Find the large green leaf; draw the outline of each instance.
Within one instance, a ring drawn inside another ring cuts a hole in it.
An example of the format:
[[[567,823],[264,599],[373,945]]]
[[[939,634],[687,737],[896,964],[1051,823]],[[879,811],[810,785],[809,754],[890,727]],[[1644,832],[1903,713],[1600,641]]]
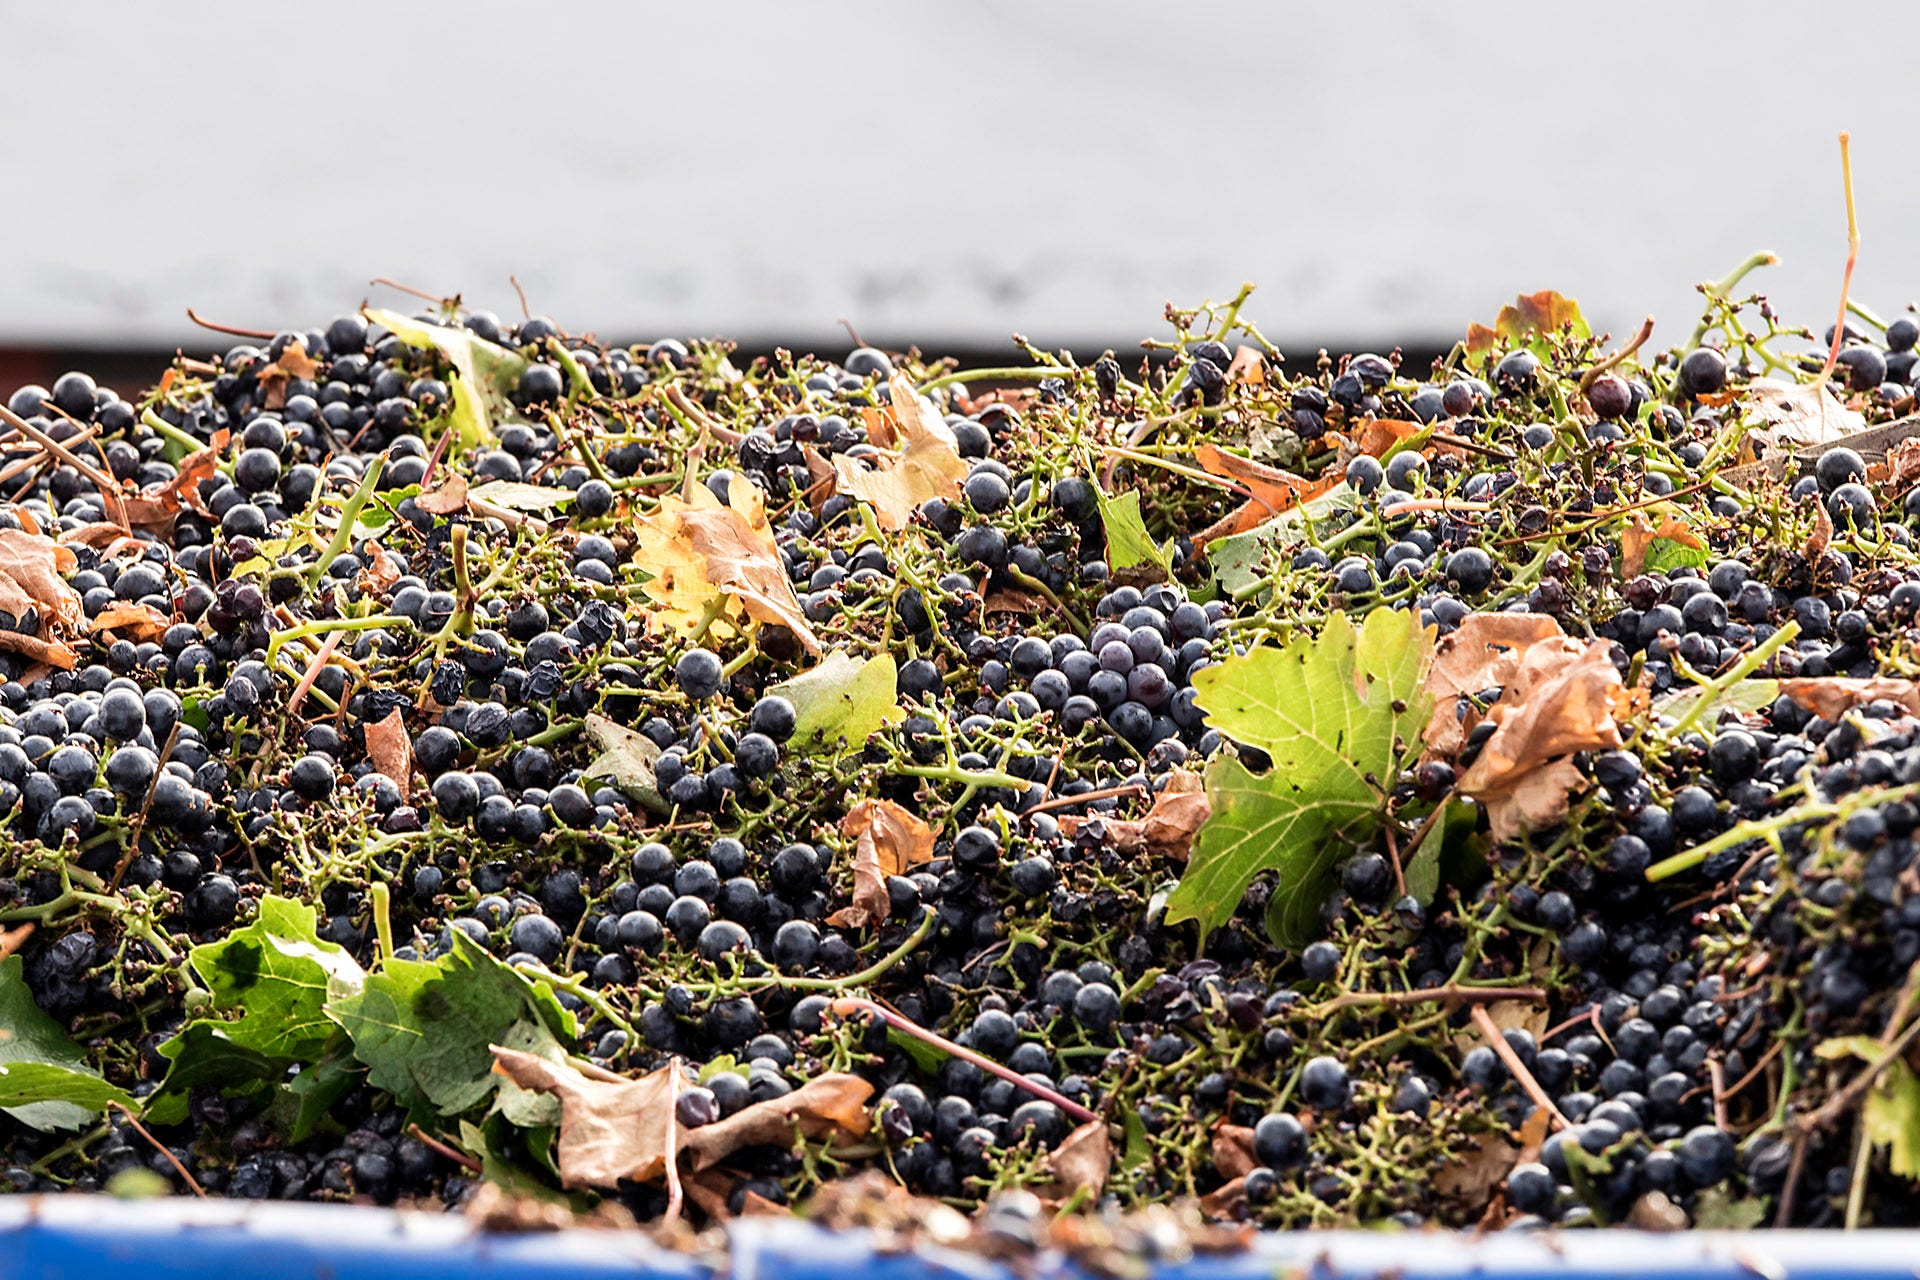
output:
[[[1164,572],[1170,572],[1172,546],[1155,542],[1145,528],[1138,492],[1131,490],[1112,497],[1096,486],[1096,498],[1108,544],[1108,562],[1111,569],[1118,571],[1150,563]]]
[[[59,1023],[38,1007],[25,980],[23,959],[17,954],[0,961],[0,1072],[0,1109],[20,1123],[42,1130],[74,1128],[84,1123],[113,1100],[127,1101],[127,1095],[103,1082]]]
[[[389,310],[366,309],[366,319],[385,328],[406,345],[437,350],[451,367],[450,387],[454,401],[446,424],[460,448],[476,448],[495,441],[495,424],[512,413],[510,397],[528,363],[521,355],[484,340],[465,329],[429,324]]]
[[[248,1096],[264,1102],[291,1065],[287,1060],[268,1056],[232,1040],[227,1033],[228,1024],[212,1019],[200,1019],[189,1023],[158,1050],[171,1064],[159,1087],[147,1100],[145,1113],[152,1122],[164,1125],[184,1122],[188,1117],[189,1094],[194,1087],[210,1086],[229,1096]]]
[[[211,993],[216,1010],[241,1014],[222,1028],[231,1042],[270,1057],[308,1062],[319,1057],[338,1029],[324,1012],[329,996],[346,996],[359,990],[365,974],[346,950],[317,936],[313,909],[297,900],[270,895],[262,899],[255,921],[218,941],[194,947],[189,959]]]
[[[1269,869],[1279,873],[1267,916],[1268,931],[1283,945],[1298,947],[1314,935],[1334,864],[1360,830],[1376,822],[1405,757],[1414,752],[1434,701],[1422,686],[1432,650],[1432,636],[1414,613],[1376,609],[1357,630],[1343,614],[1334,614],[1319,637],[1301,635],[1283,647],[1261,647],[1195,673],[1194,684],[1209,723],[1234,741],[1263,752],[1272,760],[1269,771],[1255,775],[1233,756],[1216,756],[1205,774],[1212,814],[1195,837],[1187,869],[1168,902],[1168,921],[1195,919],[1208,931],[1232,914],[1255,876]]]
[[[842,749],[850,751],[861,750],[874,732],[905,717],[898,704],[896,663],[886,651],[866,659],[855,659],[836,648],[811,670],[769,687],[766,692],[784,697],[795,706],[796,726],[787,750],[800,753],[829,753]]]
[[[411,1106],[429,1105],[448,1116],[465,1112],[491,1099],[501,1078],[492,1073],[491,1045],[510,1042],[530,1052],[559,1052],[555,1036],[573,1037],[578,1031],[573,1018],[548,991],[492,956],[458,929],[452,931],[453,950],[435,962],[391,961],[367,977],[361,992],[328,1002],[328,1011],[352,1037],[355,1055],[369,1067],[369,1082]]]

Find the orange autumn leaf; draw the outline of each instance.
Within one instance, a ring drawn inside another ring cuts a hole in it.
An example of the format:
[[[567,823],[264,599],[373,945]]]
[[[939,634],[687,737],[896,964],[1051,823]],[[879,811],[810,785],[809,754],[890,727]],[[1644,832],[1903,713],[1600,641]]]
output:
[[[890,914],[890,902],[885,883],[888,876],[905,875],[910,868],[933,859],[934,830],[901,806],[890,801],[870,798],[858,802],[839,824],[842,834],[855,838],[853,858],[854,887],[852,904],[830,915],[829,922],[838,926],[859,928],[884,922]]]
[[[313,379],[320,369],[320,363],[307,354],[303,340],[291,339],[276,360],[263,368],[258,375],[258,383],[264,390],[264,404],[267,409],[281,409],[286,403],[288,383],[294,379]]]
[[[1695,549],[1705,549],[1706,543],[1678,516],[1666,515],[1657,528],[1637,518],[1632,519],[1621,535],[1622,572],[1627,579],[1637,577],[1644,572],[1647,556],[1654,542],[1664,540]]]
[[[1239,482],[1252,496],[1240,507],[1193,537],[1194,546],[1205,546],[1216,540],[1252,530],[1279,514],[1329,491],[1341,482],[1342,476],[1337,473],[1311,480],[1205,444],[1195,451],[1195,460],[1210,474]]]
[[[1360,423],[1351,433],[1353,446],[1361,453],[1377,458],[1383,456],[1396,445],[1416,435],[1424,429],[1421,424],[1405,420],[1370,418]]]
[[[188,455],[179,462],[175,477],[151,486],[124,502],[125,513],[131,525],[163,532],[170,530],[179,511],[185,508],[205,517],[213,518],[200,493],[201,482],[214,478],[218,462],[230,438],[228,428],[221,428],[215,432],[208,446]]]
[[[1489,353],[1503,338],[1512,341],[1571,328],[1578,336],[1586,336],[1588,329],[1577,303],[1553,290],[1542,290],[1529,295],[1519,295],[1513,303],[1503,306],[1491,328],[1477,323],[1470,325],[1465,344],[1468,354],[1478,356]]]
[[[124,637],[139,643],[158,640],[171,624],[171,618],[153,606],[131,601],[113,600],[88,622],[88,629],[93,632],[117,631]]]
[[[930,499],[956,495],[970,468],[958,454],[955,437],[942,418],[916,394],[909,380],[897,373],[890,382],[891,396],[888,415],[902,445],[899,453],[864,459],[835,454],[831,460],[840,491],[872,506],[877,522],[883,530],[898,531],[907,527],[919,506]]]
[[[1211,804],[1205,792],[1202,776],[1187,769],[1174,769],[1146,815],[1140,819],[1121,819],[1067,815],[1058,820],[1062,832],[1071,838],[1089,823],[1098,822],[1106,840],[1123,853],[1145,851],[1160,857],[1180,861],[1187,859],[1193,838],[1211,815]]]

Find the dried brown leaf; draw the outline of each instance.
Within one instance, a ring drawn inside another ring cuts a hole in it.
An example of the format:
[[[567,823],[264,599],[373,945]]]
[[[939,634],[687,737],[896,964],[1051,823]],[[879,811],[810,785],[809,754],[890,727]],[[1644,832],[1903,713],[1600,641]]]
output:
[[[1256,386],[1265,384],[1267,376],[1266,363],[1260,350],[1252,345],[1243,345],[1237,349],[1226,371],[1228,380]]]
[[[1880,482],[1884,496],[1896,498],[1903,496],[1920,482],[1920,437],[1910,437],[1900,441],[1889,450],[1885,465],[1885,473]]]
[[[803,1084],[790,1094],[754,1103],[710,1125],[686,1132],[681,1146],[691,1155],[695,1171],[706,1169],[742,1148],[769,1144],[790,1145],[796,1130],[810,1140],[840,1135],[856,1139],[866,1135],[870,1119],[865,1105],[874,1090],[870,1082],[849,1073],[827,1073]]]
[[[1805,554],[1808,559],[1818,558],[1826,551],[1832,541],[1834,533],[1834,526],[1825,502],[1816,496],[1812,501],[1813,511],[1813,528],[1808,538],[1805,550]]]
[[[378,772],[396,784],[404,797],[410,793],[412,782],[412,739],[405,725],[402,710],[396,707],[380,720],[365,725],[367,757]]]
[[[1059,820],[1062,832],[1071,838],[1090,822],[1100,822],[1107,841],[1117,850],[1129,853],[1145,851],[1162,858],[1183,861],[1187,858],[1193,837],[1212,813],[1201,776],[1190,770],[1175,769],[1145,816],[1139,819],[1116,819],[1102,815],[1094,817],[1067,815]]]
[[[1343,474],[1333,473],[1313,481],[1207,444],[1195,451],[1195,459],[1208,473],[1241,483],[1252,496],[1238,508],[1194,536],[1193,545],[1203,547],[1211,542],[1255,529],[1274,516],[1328,492],[1343,481]]]
[[[1054,1179],[1050,1192],[1052,1196],[1065,1199],[1084,1188],[1096,1197],[1103,1192],[1112,1168],[1113,1157],[1107,1125],[1104,1120],[1096,1119],[1084,1123],[1072,1131],[1048,1157],[1048,1167]]]
[[[995,588],[983,601],[983,611],[987,613],[1000,613],[1029,616],[1043,608],[1046,602],[1037,595],[1014,588]]]
[[[1497,1134],[1488,1133],[1475,1136],[1471,1148],[1446,1164],[1435,1176],[1434,1185],[1441,1195],[1466,1214],[1478,1213],[1485,1208],[1518,1161],[1519,1149]]]
[[[1229,1124],[1224,1121],[1215,1125],[1211,1133],[1210,1152],[1212,1163],[1223,1176],[1230,1179],[1243,1177],[1259,1165],[1254,1146],[1254,1131],[1251,1127]]]
[[[1564,636],[1556,620],[1543,614],[1470,613],[1453,632],[1438,640],[1429,673],[1429,689],[1439,699],[1506,687],[1518,670],[1521,658],[1535,643]]]
[[[115,544],[123,540],[131,542],[125,529],[111,522],[90,522],[62,532],[58,535],[58,542],[68,546],[87,546],[106,555],[111,555]]]
[[[1526,651],[1492,714],[1499,722],[1477,758],[1459,779],[1458,791],[1485,804],[1497,841],[1550,825],[1566,812],[1567,794],[1585,781],[1566,757],[1577,751],[1617,748],[1622,740],[1616,716],[1629,707],[1629,694],[1604,642],[1586,643],[1565,637],[1536,643]]]
[[[614,1082],[590,1078],[571,1066],[501,1046],[494,1046],[495,1070],[523,1088],[557,1095],[562,1107],[556,1159],[564,1187],[614,1187],[622,1178],[642,1182],[664,1181],[671,1139],[686,1134],[675,1122],[674,1110],[679,1092],[688,1082],[677,1059],[639,1079]]]
[[[1416,435],[1424,429],[1421,424],[1412,421],[1373,418],[1362,422],[1352,433],[1352,443],[1360,452],[1377,458],[1382,456],[1399,443]]]
[[[369,540],[366,545],[367,565],[358,576],[357,581],[363,592],[371,592],[383,597],[402,576],[397,568],[377,541]]]
[[[285,406],[288,381],[295,379],[312,379],[321,367],[319,362],[308,356],[302,340],[292,339],[275,361],[264,367],[258,374],[259,385],[264,389],[264,405],[269,409],[279,409]]]
[[[164,532],[169,531],[178,512],[185,508],[209,518],[214,518],[200,493],[200,484],[215,477],[218,462],[230,438],[228,428],[221,428],[214,433],[208,446],[186,456],[179,464],[174,478],[151,486],[123,502],[129,525]]]
[[[1836,721],[1850,709],[1875,701],[1888,701],[1920,717],[1920,682],[1893,677],[1856,678],[1838,677],[1798,677],[1779,681],[1780,690],[1801,707],[1831,721]]]
[[[874,509],[876,522],[886,531],[906,529],[919,505],[936,497],[956,495],[970,468],[958,454],[954,436],[943,420],[917,395],[908,379],[896,373],[890,382],[891,396],[888,413],[903,447],[897,454],[866,461],[837,454],[831,460],[841,492],[865,502]]]
[[[1230,1180],[1214,1190],[1200,1197],[1199,1206],[1203,1214],[1210,1219],[1231,1220],[1239,1218],[1246,1207],[1245,1179],[1244,1175]]]
[[[95,633],[113,631],[119,632],[125,638],[141,643],[158,640],[171,624],[171,618],[153,606],[131,601],[115,600],[106,605],[100,612],[88,621],[88,630]]]
[[[430,485],[413,499],[420,509],[434,515],[450,515],[466,509],[469,487],[465,478],[452,468],[443,466],[437,469]]]
[[[828,920],[838,926],[859,928],[884,922],[890,914],[890,901],[885,882],[888,876],[905,875],[911,867],[933,859],[934,832],[928,825],[898,804],[880,798],[863,799],[849,811],[840,824],[841,833],[856,838],[853,859],[854,888],[852,905],[835,912]]]

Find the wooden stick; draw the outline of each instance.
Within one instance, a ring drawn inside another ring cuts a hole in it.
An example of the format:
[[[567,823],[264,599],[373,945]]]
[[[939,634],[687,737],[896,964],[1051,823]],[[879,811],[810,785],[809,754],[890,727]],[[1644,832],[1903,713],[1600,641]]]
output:
[[[1536,1105],[1545,1110],[1558,1128],[1565,1129],[1572,1126],[1525,1065],[1483,1006],[1475,1005],[1471,1011],[1470,1016],[1497,1056],[1501,1059],[1522,1089]]]
[[[178,1158],[143,1126],[133,1111],[122,1103],[115,1101],[108,1105],[124,1114],[129,1125],[144,1139],[163,1155],[185,1181],[188,1186],[198,1198],[207,1198],[207,1192]]]

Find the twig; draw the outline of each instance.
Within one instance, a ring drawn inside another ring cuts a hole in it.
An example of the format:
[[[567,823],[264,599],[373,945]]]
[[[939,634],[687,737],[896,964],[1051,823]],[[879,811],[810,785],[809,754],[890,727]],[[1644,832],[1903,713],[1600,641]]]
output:
[[[0,962],[17,952],[31,937],[37,928],[37,921],[28,920],[10,930],[0,930]]]
[[[1730,1099],[1739,1095],[1753,1080],[1757,1079],[1783,1050],[1786,1042],[1777,1039],[1744,1075],[1723,1091],[1724,1098]]]
[[[532,315],[525,291],[515,275],[510,274],[509,281],[517,296],[523,313],[523,319],[531,319]]]
[[[373,277],[369,283],[394,289],[443,307],[450,299],[383,277]]]
[[[1857,260],[1860,241],[1850,161],[1850,134],[1842,130],[1839,138],[1848,223],[1848,254],[1844,270],[1838,318],[1827,358],[1820,373],[1812,385],[1817,390],[1824,386],[1836,365],[1844,341],[1851,279]]]
[[[836,1015],[843,1016],[858,1012],[865,1012],[880,1018],[899,1031],[941,1049],[1048,1101],[1081,1122],[1099,1120],[1098,1114],[1045,1086],[919,1025],[915,1022],[868,999],[855,997],[841,997],[833,1001],[830,1008]]]
[[[109,891],[117,890],[124,874],[138,853],[140,836],[157,791],[158,783],[179,739],[182,722],[177,717],[159,753],[154,778],[150,784],[139,811],[130,827],[127,849],[116,868],[109,886]]]
[[[681,1214],[683,1202],[683,1189],[678,1168],[679,1143],[677,1107],[680,1094],[681,1068],[679,1057],[669,1057],[669,1092],[666,1122],[666,1158],[664,1163],[668,1197],[663,1217],[668,1223],[678,1220]]]
[[[427,1133],[417,1122],[409,1125],[407,1132],[425,1146],[446,1158],[476,1173],[484,1172],[481,1162],[443,1141]]]
[[[1475,1005],[1469,1015],[1495,1053],[1534,1103],[1546,1111],[1559,1129],[1571,1128],[1570,1124],[1525,1065],[1483,1006]]]
[[[1727,1096],[1724,1077],[1724,1066],[1718,1057],[1709,1057],[1706,1064],[1710,1078],[1716,1127],[1724,1132],[1730,1130],[1726,1106]]]
[[[1072,806],[1098,800],[1145,792],[1145,788],[1137,783],[1124,783],[1071,796],[1058,796],[1031,806],[1022,812],[1028,814]]]
[[[1391,823],[1383,824],[1382,830],[1386,845],[1390,864],[1394,877],[1397,890],[1397,899],[1404,899],[1408,894],[1403,865]]]
[[[55,440],[4,406],[0,406],[0,420],[11,426],[43,449],[67,462],[94,484],[109,505],[109,512],[121,527],[130,531],[118,483],[112,476],[80,458],[62,443]]]
[[[1648,316],[1628,344],[1599,361],[1583,375],[1578,385],[1579,392],[1585,393],[1601,375],[1623,363],[1650,339],[1655,324],[1654,317]]]
[[[1317,1019],[1337,1011],[1350,1008],[1388,1008],[1427,1003],[1450,1003],[1479,1004],[1511,1000],[1537,1003],[1546,999],[1545,989],[1537,987],[1474,987],[1448,983],[1438,987],[1391,992],[1350,992],[1310,1008],[1309,1013]]]
[[[332,632],[318,649],[295,688],[288,702],[287,714],[290,718],[296,714],[307,693],[313,686],[340,641],[348,633],[342,629]]]
[[[197,325],[212,331],[235,336],[266,340],[270,340],[278,336],[272,332],[226,325],[207,320],[199,316],[190,305],[186,310],[187,317]]]
[[[207,1192],[171,1150],[157,1140],[140,1122],[134,1112],[123,1103],[112,1101],[109,1106],[121,1112],[131,1127],[144,1139],[163,1155],[180,1175],[194,1194],[203,1199],[207,1197]]]

